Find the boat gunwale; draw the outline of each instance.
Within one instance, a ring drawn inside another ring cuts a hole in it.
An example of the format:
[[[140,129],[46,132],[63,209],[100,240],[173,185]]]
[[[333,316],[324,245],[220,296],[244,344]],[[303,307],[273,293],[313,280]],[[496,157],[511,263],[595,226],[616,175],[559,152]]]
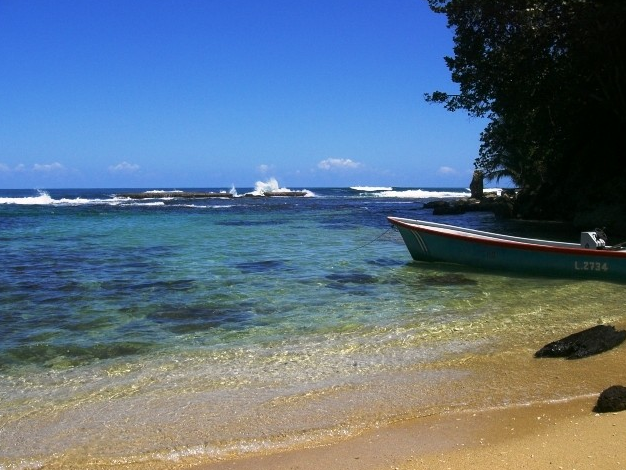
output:
[[[410,230],[415,230],[467,242],[495,246],[508,249],[516,249],[530,251],[538,251],[572,255],[579,255],[591,257],[596,256],[604,258],[615,258],[626,257],[626,250],[618,250],[604,249],[600,250],[581,247],[574,243],[534,239],[505,235],[433,222],[405,218],[387,217],[392,224],[400,226]]]

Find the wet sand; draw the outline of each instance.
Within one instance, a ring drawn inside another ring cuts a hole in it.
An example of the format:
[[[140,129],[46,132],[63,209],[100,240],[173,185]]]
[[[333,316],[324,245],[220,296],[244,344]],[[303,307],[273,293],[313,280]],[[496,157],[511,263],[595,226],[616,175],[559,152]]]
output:
[[[532,358],[532,349],[506,351],[464,362],[476,375],[474,380],[465,382],[466,387],[478,389],[486,385],[491,394],[504,394],[494,402],[506,404],[510,398],[510,406],[485,407],[481,409],[441,412],[428,416],[410,419],[367,431],[359,435],[326,446],[239,458],[198,466],[195,470],[397,470],[482,469],[593,469],[612,470],[626,467],[626,412],[598,414],[593,411],[600,393],[610,385],[626,385],[626,343],[612,350],[589,358],[576,360]],[[530,390],[535,398],[526,403],[516,391]],[[621,320],[616,326],[623,330],[626,326]],[[512,391],[510,397],[506,397],[507,390]],[[550,396],[571,397],[555,399]],[[493,379],[494,387],[488,386]]]
[[[523,469],[611,469],[626,468],[626,412],[597,414],[592,411],[597,396],[562,402],[537,404],[478,412],[453,413],[412,420],[365,433],[355,438],[324,447],[292,451],[268,456],[260,456],[200,466],[195,470],[340,470],[365,469],[369,470],[396,469],[402,470],[435,469],[475,469],[498,468]]]

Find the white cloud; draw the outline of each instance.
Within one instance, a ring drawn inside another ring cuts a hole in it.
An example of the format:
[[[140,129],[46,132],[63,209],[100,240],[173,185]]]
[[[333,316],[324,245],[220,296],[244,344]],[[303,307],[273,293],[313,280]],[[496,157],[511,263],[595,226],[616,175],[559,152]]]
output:
[[[321,161],[317,165],[321,170],[342,169],[351,169],[358,168],[361,164],[350,159],[329,158]]]
[[[34,164],[33,169],[34,171],[41,172],[48,172],[59,171],[64,169],[63,165],[57,162],[50,164]]]
[[[136,164],[129,163],[129,162],[124,161],[115,165],[109,166],[109,171],[112,172],[123,172],[130,173],[139,170],[140,166]]]
[[[8,165],[3,163],[0,163],[0,172],[6,173],[19,172],[26,172],[27,170],[26,166],[23,164],[19,164],[12,168]],[[32,168],[35,169],[37,168]]]
[[[60,178],[64,178],[68,176],[80,174],[76,169],[69,168],[58,162],[52,163],[35,163],[30,166],[20,163],[12,167],[4,163],[0,163],[0,175],[41,179]]]
[[[258,166],[257,169],[261,174],[265,174],[269,172],[271,168],[270,165],[264,164],[262,164]]]
[[[437,170],[437,174],[442,175],[448,176],[453,175],[458,175],[459,173],[457,170],[451,167],[446,166],[442,166]]]

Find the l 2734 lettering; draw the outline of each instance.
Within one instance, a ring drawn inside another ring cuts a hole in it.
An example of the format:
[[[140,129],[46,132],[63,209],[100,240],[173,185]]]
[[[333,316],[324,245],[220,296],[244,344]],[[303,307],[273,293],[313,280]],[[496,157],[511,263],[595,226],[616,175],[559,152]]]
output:
[[[574,269],[578,271],[594,271],[605,272],[609,271],[609,267],[607,263],[596,262],[590,261],[574,261]]]

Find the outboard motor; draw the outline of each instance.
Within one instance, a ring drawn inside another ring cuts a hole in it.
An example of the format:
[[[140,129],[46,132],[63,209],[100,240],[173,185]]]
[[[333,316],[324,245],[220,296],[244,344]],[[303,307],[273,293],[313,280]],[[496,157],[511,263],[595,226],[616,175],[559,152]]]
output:
[[[580,243],[582,248],[595,249],[604,249],[606,246],[607,237],[604,231],[600,229],[596,229],[592,232],[581,232],[581,241]]]

